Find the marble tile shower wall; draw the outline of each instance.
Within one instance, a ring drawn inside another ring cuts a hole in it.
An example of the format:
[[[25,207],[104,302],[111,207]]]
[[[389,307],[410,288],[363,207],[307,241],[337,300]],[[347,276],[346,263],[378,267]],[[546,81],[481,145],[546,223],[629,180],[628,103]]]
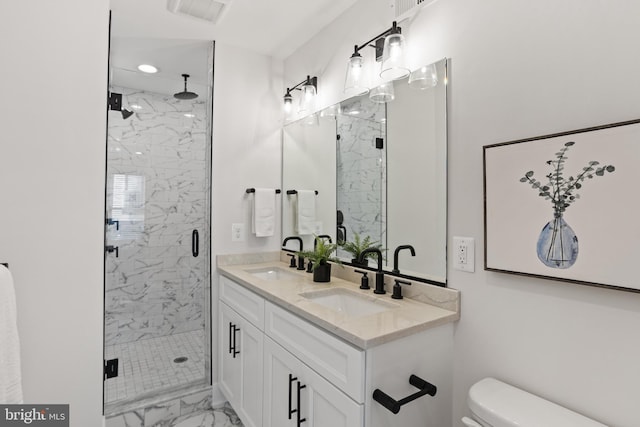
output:
[[[114,225],[108,226],[107,245],[119,246],[119,257],[107,253],[106,268],[106,345],[118,344],[204,328],[204,282],[207,254],[203,239],[206,235],[207,165],[207,115],[204,101],[179,101],[170,96],[122,88],[113,88],[115,92],[123,92],[123,106],[135,112],[129,119],[122,119],[120,114],[110,116],[108,138],[107,213],[120,222],[118,231]],[[200,256],[192,257],[192,230],[198,230],[200,235]]]
[[[370,236],[373,241],[385,242],[386,234],[384,205],[385,201],[384,186],[386,170],[386,161],[383,150],[375,148],[375,137],[385,138],[385,125],[373,118],[364,118],[342,115],[337,117],[337,127],[340,138],[338,142],[337,157],[337,205],[344,215],[344,225],[347,230],[347,240],[352,241],[355,231],[362,237]]]

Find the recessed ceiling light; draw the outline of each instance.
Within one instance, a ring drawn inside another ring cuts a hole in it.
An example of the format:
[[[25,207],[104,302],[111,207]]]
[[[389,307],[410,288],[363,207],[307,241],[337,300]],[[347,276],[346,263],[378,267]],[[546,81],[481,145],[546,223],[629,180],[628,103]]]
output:
[[[156,73],[158,70],[155,66],[147,64],[142,64],[138,66],[138,70],[139,70],[145,73],[151,73],[149,74]]]

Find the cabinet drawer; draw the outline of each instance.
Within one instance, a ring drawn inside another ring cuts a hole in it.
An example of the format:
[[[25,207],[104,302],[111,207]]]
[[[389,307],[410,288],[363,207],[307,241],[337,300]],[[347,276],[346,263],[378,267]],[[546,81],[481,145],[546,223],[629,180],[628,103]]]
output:
[[[259,329],[264,331],[264,299],[260,296],[252,292],[240,285],[223,276],[220,276],[219,299],[223,301],[243,317]]]
[[[314,370],[359,403],[364,403],[364,352],[355,348],[308,322],[271,303],[265,302],[265,333],[278,343],[296,356]]]

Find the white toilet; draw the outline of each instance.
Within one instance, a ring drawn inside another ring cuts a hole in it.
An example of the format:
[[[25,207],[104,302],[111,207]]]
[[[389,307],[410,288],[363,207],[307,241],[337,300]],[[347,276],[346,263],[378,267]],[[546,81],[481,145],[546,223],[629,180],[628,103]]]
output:
[[[472,386],[469,391],[468,398],[468,403],[473,419],[465,417],[461,420],[466,427],[607,427],[602,424],[556,404],[492,378],[485,378]]]

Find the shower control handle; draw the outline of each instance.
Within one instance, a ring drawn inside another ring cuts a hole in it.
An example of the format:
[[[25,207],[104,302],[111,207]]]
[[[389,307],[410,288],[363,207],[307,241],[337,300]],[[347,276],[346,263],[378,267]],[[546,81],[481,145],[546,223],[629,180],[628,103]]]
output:
[[[108,225],[116,225],[116,230],[119,231],[119,220],[115,220],[112,218],[106,218],[105,222],[107,226]]]
[[[117,259],[119,256],[119,248],[118,246],[108,245],[106,246],[105,247],[105,251],[109,253],[113,253],[115,250],[115,255]]]

